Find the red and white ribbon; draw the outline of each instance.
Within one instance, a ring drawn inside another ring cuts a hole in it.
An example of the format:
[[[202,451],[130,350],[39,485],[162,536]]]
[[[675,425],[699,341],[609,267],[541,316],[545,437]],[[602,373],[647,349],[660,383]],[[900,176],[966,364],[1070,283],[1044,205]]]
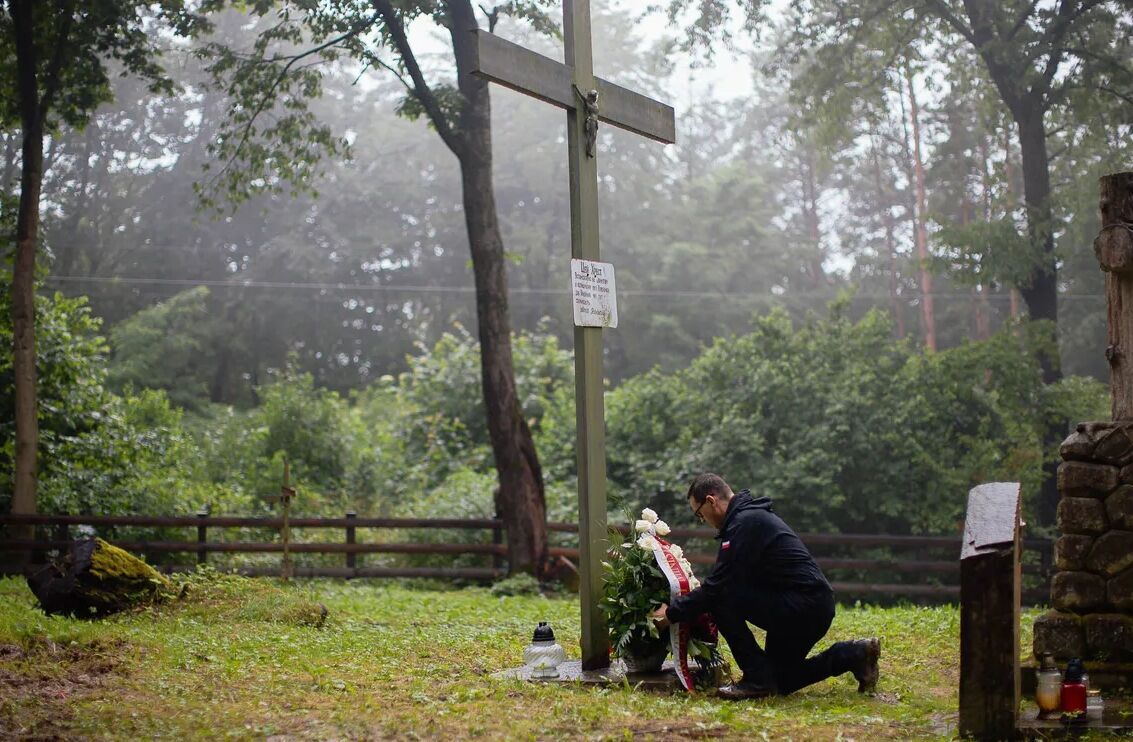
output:
[[[654,536],[653,554],[659,567],[669,582],[671,598],[686,594],[690,591],[691,573],[686,572],[679,558],[671,552],[669,543]],[[691,626],[688,622],[670,623],[670,637],[674,668],[681,685],[688,691],[694,690],[694,680],[689,669],[687,652]]]

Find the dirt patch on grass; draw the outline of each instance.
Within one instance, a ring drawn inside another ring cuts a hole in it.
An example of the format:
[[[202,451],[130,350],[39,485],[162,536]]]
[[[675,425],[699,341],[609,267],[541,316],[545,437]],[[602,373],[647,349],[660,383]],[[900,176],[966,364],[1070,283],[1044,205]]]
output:
[[[125,643],[116,641],[99,641],[84,645],[72,644],[64,646],[48,639],[36,639],[24,646],[9,644],[0,645],[0,739],[67,739],[75,702],[93,694],[106,683],[120,665]]]

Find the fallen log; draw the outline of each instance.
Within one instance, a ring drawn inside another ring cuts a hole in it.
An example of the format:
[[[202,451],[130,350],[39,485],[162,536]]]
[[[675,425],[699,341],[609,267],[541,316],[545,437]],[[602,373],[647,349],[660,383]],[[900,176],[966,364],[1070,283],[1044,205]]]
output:
[[[152,567],[131,554],[99,538],[76,539],[61,560],[25,575],[29,586],[46,614],[82,617],[100,617],[175,594],[172,583]]]

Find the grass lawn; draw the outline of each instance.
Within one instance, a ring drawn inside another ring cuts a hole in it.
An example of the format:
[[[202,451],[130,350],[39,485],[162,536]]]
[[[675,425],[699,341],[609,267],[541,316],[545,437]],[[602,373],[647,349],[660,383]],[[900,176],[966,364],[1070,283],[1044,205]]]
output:
[[[597,689],[531,684],[492,678],[491,673],[521,664],[521,654],[538,620],[550,620],[569,657],[578,657],[579,610],[576,597],[495,597],[488,589],[418,590],[388,582],[305,582],[281,589],[276,581],[223,577],[194,578],[184,600],[94,622],[43,616],[22,579],[0,579],[0,738],[413,738],[644,738],[895,739],[952,737],[957,705],[959,617],[955,607],[840,607],[828,640],[878,635],[883,638],[879,695],[862,697],[850,675],[827,681],[788,697],[732,704],[704,694],[658,695],[620,687]],[[319,628],[320,602],[330,611]]]

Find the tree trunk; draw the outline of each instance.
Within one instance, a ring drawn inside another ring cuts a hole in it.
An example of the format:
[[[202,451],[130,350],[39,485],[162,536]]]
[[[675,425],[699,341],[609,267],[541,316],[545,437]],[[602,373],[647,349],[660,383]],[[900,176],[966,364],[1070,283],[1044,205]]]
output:
[[[807,260],[806,271],[809,288],[817,291],[824,283],[823,257],[821,247],[821,234],[818,213],[818,205],[819,189],[817,179],[816,166],[813,148],[808,144],[804,144],[800,159],[803,194],[803,209],[807,244],[810,255]]]
[[[891,310],[894,316],[896,337],[902,340],[905,336],[905,330],[902,304],[898,291],[899,282],[896,263],[895,228],[893,217],[886,196],[886,190],[883,185],[880,162],[877,149],[876,142],[872,142],[872,154],[875,189],[880,207],[884,226],[886,263],[888,274],[888,288]]]
[[[1057,286],[1053,231],[1053,216],[1050,199],[1051,187],[1045,129],[1041,110],[1032,110],[1017,116],[1022,158],[1024,192],[1029,236],[1038,259],[1038,267],[1032,272],[1029,285],[1019,286],[1020,294],[1026,304],[1030,320],[1049,320],[1052,324],[1052,333],[1057,326]],[[1044,383],[1053,383],[1061,378],[1060,363],[1057,354],[1041,353]]]
[[[1057,342],[1057,277],[1054,248],[1049,162],[1042,108],[1035,106],[1014,112],[1019,130],[1025,201],[1029,234],[1035,253],[1039,257],[1038,266],[1032,271],[1029,284],[1019,288],[1031,321],[1047,321],[1050,345],[1041,347],[1038,355],[1044,383],[1053,384],[1062,378]],[[1039,497],[1039,522],[1044,525],[1054,524],[1059,498],[1057,483],[1058,460],[1056,456],[1044,460],[1044,477]],[[1067,420],[1049,420],[1043,432],[1042,441],[1043,452],[1055,450],[1066,434],[1069,424]]]
[[[916,212],[914,216],[915,226],[915,240],[919,263],[919,272],[922,295],[922,322],[926,349],[933,352],[937,350],[932,279],[932,275],[928,267],[929,256],[927,242],[925,178],[921,148],[921,137],[918,106],[914,89],[914,80],[911,70],[906,68],[906,78],[909,89],[910,110],[913,140],[913,161],[915,181]]]
[[[14,0],[9,4],[15,37],[19,102],[23,135],[21,185],[17,222],[16,251],[12,279],[13,364],[15,404],[15,453],[11,513],[16,514],[36,513],[37,458],[38,438],[35,319],[35,287],[34,283],[39,224],[39,209],[43,170],[43,115],[40,104],[31,2]],[[31,527],[13,528],[16,539],[30,537]]]
[[[456,153],[461,167],[464,209],[475,280],[478,328],[481,351],[482,392],[499,483],[499,512],[506,525],[510,572],[542,573],[547,555],[546,512],[542,474],[531,433],[522,412],[514,379],[505,258],[494,198],[489,83],[471,76],[473,31],[477,26],[471,5],[465,0],[450,2],[452,38],[457,61],[459,86],[465,100],[460,122],[462,145]]]

